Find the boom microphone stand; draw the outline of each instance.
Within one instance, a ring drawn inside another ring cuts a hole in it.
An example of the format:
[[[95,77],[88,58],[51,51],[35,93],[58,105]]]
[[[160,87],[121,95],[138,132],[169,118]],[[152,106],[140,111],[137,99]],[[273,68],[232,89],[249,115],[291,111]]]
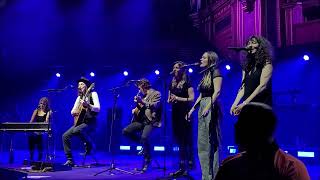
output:
[[[117,102],[120,95],[119,93],[119,89],[129,86],[129,83],[125,83],[127,84],[120,86],[109,89],[113,94],[113,102],[111,123],[110,130],[109,145],[108,150],[110,154],[111,152],[112,160],[109,168],[100,172],[97,173],[93,176],[96,176],[105,172],[109,172],[112,176],[114,170],[122,173],[134,175],[136,173],[133,173],[129,171],[124,170],[116,167],[114,157],[114,153],[111,149],[113,137],[114,122],[116,118],[116,112]]]

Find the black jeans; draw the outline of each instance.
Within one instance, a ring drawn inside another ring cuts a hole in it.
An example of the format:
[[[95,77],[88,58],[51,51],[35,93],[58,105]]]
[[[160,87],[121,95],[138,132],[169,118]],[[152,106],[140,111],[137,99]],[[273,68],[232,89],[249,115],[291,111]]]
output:
[[[43,142],[42,134],[40,134],[32,133],[29,137],[29,148],[30,156],[30,160],[33,160],[34,158],[34,150],[36,145],[37,145],[38,153],[38,160],[40,161],[42,159],[43,153],[43,144],[42,140]]]
[[[144,157],[144,158],[148,160],[151,158],[150,147],[149,139],[152,129],[154,128],[152,124],[146,124],[138,122],[133,122],[123,129],[122,133],[126,136],[132,140],[137,143],[141,143],[143,145]],[[137,133],[140,132],[142,132],[141,137],[142,138],[140,138]]]
[[[89,134],[90,133],[95,130],[94,129],[95,125],[92,125],[83,123],[78,126],[73,126],[64,133],[62,137],[63,144],[64,150],[65,156],[66,154],[67,159],[72,160],[71,143],[71,137],[74,136],[78,136],[81,140],[83,142],[87,145],[92,146],[92,142],[90,137]]]

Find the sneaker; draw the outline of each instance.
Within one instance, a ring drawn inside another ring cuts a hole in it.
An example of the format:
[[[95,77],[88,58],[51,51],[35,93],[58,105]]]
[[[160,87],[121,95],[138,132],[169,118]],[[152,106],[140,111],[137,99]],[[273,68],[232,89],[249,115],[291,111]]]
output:
[[[143,163],[143,165],[141,170],[142,172],[146,172],[151,164],[151,159],[145,159]]]
[[[63,165],[65,166],[74,167],[74,163],[73,160],[67,160]]]

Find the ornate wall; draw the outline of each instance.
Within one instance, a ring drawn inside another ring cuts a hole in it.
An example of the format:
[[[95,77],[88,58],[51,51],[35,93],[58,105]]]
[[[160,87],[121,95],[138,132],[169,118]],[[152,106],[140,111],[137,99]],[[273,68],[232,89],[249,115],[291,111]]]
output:
[[[306,13],[311,12],[310,7],[320,7],[320,0],[305,0],[302,2],[295,0],[218,0],[214,1],[201,1],[201,8],[195,11],[190,15],[196,27],[197,27],[218,50],[221,55],[227,58],[234,59],[238,59],[235,54],[226,48],[230,46],[243,46],[250,35],[256,35],[263,36],[270,40],[273,45],[277,47],[282,47],[313,42],[320,42],[320,33],[317,32],[320,26],[320,17],[316,18],[318,14],[314,13],[312,15],[312,20],[308,20]],[[316,12],[318,9],[312,10]]]

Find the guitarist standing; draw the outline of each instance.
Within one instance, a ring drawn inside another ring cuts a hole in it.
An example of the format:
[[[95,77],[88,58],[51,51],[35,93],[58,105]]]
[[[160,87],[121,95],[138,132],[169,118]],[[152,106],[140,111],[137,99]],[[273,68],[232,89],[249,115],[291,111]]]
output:
[[[144,96],[142,97],[138,96],[138,95],[134,97],[134,101],[137,103],[137,107],[132,110],[133,114],[133,120],[128,126],[123,129],[123,134],[132,140],[138,143],[140,142],[143,146],[143,152],[144,160],[142,168],[143,172],[147,170],[149,165],[151,161],[150,149],[149,138],[153,128],[157,127],[161,127],[161,95],[159,91],[152,89],[149,80],[143,78],[138,81],[135,85],[139,88],[139,92]],[[141,138],[136,133],[141,131]]]
[[[72,157],[71,148],[71,136],[77,136],[84,142],[85,148],[85,155],[90,154],[93,147],[93,145],[88,135],[89,132],[94,130],[96,126],[96,117],[100,109],[100,105],[98,96],[97,92],[93,91],[93,84],[86,78],[82,77],[82,78],[78,80],[78,96],[71,111],[71,114],[74,118],[74,125],[64,133],[62,137],[64,150],[67,160],[64,165],[70,166],[74,166],[74,162]]]

